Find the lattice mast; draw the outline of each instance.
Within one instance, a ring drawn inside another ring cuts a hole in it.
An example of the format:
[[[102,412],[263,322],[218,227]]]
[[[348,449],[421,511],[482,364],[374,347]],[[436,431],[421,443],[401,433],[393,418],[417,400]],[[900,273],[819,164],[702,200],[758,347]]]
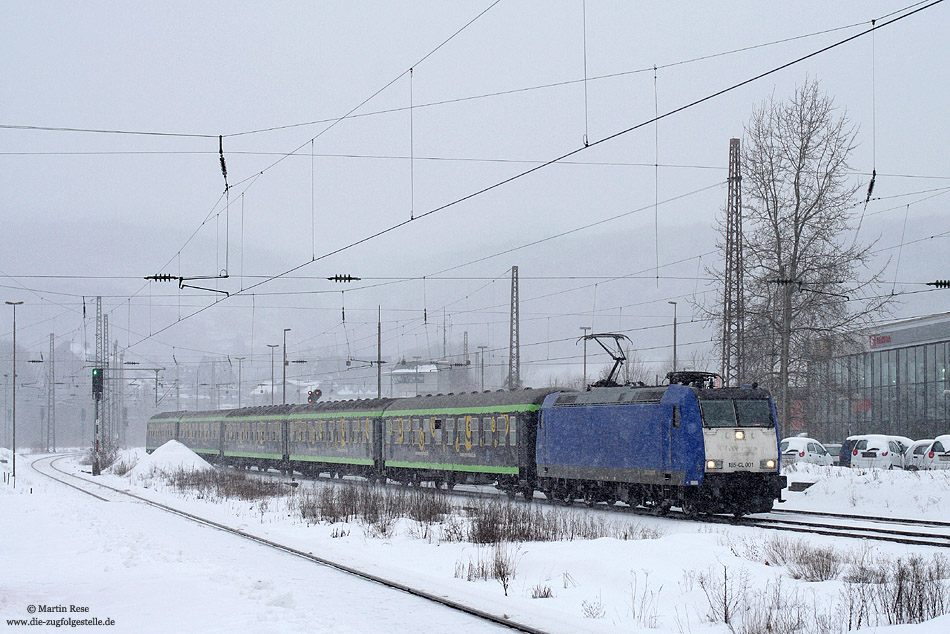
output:
[[[54,452],[56,447],[55,428],[55,338],[53,332],[50,335],[50,350],[47,371],[48,396],[47,415],[46,448],[48,452]]]
[[[741,171],[740,156],[740,140],[734,137],[730,142],[727,203],[725,217],[726,227],[723,310],[721,346],[722,366],[721,374],[726,385],[739,386],[744,379],[744,297],[742,231]]]
[[[509,370],[506,382],[508,389],[516,389],[521,387],[520,371],[519,312],[519,290],[518,267],[513,265],[511,277],[510,328],[509,353]]]
[[[112,416],[111,406],[112,402],[111,385],[112,378],[110,369],[109,332],[109,315],[105,313],[102,317],[102,348],[101,353],[103,384],[103,391],[100,406],[102,448],[107,451],[112,447]]]
[[[94,390],[94,402],[95,406],[94,425],[94,459],[92,467],[92,475],[96,476],[100,474],[100,453],[102,445],[102,411],[101,394],[96,394]],[[96,332],[95,355],[95,367],[102,373],[103,331],[103,319],[101,301],[101,297],[97,297],[96,302]]]

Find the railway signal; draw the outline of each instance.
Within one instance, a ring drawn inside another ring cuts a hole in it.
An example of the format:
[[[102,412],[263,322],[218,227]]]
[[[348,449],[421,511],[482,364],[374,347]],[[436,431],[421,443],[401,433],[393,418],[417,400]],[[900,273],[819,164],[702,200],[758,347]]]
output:
[[[307,399],[308,403],[313,403],[317,401],[322,395],[322,390],[318,389],[308,391],[308,397]]]
[[[92,369],[92,391],[93,397],[97,400],[101,400],[103,393],[103,369],[98,367]]]

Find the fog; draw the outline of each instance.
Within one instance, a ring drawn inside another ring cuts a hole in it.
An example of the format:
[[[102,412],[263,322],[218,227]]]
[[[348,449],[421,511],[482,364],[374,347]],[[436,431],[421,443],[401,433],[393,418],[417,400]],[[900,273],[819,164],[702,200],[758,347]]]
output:
[[[851,165],[859,184],[878,172],[872,202],[855,207],[855,220],[864,215],[859,241],[874,241],[888,284],[877,290],[897,295],[892,319],[947,311],[946,295],[922,284],[947,277],[945,196],[950,178],[945,82],[935,80],[947,65],[946,7],[937,6],[680,113],[601,143],[607,137],[865,30],[904,3],[734,3],[728,11],[702,3],[644,6],[640,3],[586,2],[577,2],[362,3],[308,6],[215,3],[117,7],[111,3],[6,5],[0,11],[0,71],[5,87],[0,114],[0,213],[4,235],[0,264],[4,301],[17,301],[18,425],[30,444],[43,428],[50,332],[56,336],[57,415],[63,441],[80,442],[91,415],[88,370],[94,360],[96,296],[124,359],[159,372],[157,408],[237,405],[237,357],[242,357],[242,397],[269,402],[272,344],[287,345],[289,379],[355,396],[375,394],[375,369],[346,359],[375,360],[377,315],[382,323],[382,358],[389,364],[415,358],[463,364],[466,332],[472,373],[485,345],[486,387],[499,387],[508,370],[510,267],[519,266],[522,378],[529,386],[576,380],[582,373],[581,327],[627,334],[647,374],[661,375],[671,367],[674,305],[680,364],[718,370],[712,335],[695,306],[716,301],[717,286],[705,271],[721,260],[714,227],[725,202],[729,138],[738,137],[754,106],[771,95],[784,99],[807,78],[816,78],[860,130]],[[125,364],[130,425],[139,425],[156,404],[154,373]],[[7,305],[0,327],[3,373],[12,376],[12,310]],[[144,280],[159,273],[197,279],[183,284]],[[521,174],[576,149],[569,160]],[[591,354],[589,376],[610,360]],[[339,273],[362,278],[345,284],[326,280]],[[227,170],[228,195],[219,160],[219,134]],[[26,129],[30,127],[100,129],[96,132]],[[281,381],[281,356],[277,348],[276,380]]]

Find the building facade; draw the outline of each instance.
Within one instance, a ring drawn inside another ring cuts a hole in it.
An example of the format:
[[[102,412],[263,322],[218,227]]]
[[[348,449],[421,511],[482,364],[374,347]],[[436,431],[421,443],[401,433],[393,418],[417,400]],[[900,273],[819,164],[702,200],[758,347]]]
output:
[[[950,312],[883,325],[865,335],[864,351],[853,354],[830,357],[814,355],[810,363],[806,405],[806,432],[828,442],[840,441],[851,434],[878,433],[905,436],[916,439],[950,433],[950,397],[947,371],[950,366]]]

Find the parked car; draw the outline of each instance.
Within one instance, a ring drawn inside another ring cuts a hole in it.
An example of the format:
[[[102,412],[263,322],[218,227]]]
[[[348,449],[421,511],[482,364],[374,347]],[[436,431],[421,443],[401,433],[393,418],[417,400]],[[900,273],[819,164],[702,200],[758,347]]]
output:
[[[858,436],[857,441],[851,452],[851,468],[879,468],[890,469],[903,468],[903,456],[904,450],[898,440],[891,436],[874,434]]]
[[[790,464],[799,462],[829,466],[833,463],[833,459],[825,447],[815,439],[804,437],[792,437],[781,440],[780,451],[782,462],[786,464]]]
[[[901,447],[902,455],[906,453],[906,451],[915,441],[911,439],[906,437],[893,435],[889,437],[897,441]]]
[[[921,459],[920,469],[933,470],[946,470],[950,469],[950,435],[941,435],[934,439],[932,443],[926,450]]]
[[[904,453],[904,468],[907,470],[917,470],[921,468],[923,458],[927,453],[930,447],[933,443],[935,439],[922,439],[914,442]]]
[[[832,466],[838,466],[840,462],[840,452],[842,445],[841,443],[824,443],[825,448],[832,457]]]
[[[840,447],[838,465],[844,467],[850,467],[851,465],[852,452],[855,445],[860,437],[858,436],[848,436]]]

